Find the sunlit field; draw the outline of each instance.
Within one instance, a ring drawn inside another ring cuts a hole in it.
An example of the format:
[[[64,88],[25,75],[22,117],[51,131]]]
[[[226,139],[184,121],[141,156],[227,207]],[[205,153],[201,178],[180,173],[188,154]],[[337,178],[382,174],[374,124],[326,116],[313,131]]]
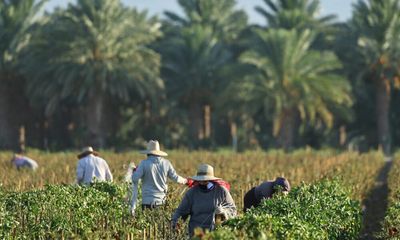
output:
[[[133,152],[120,153],[106,152],[99,153],[108,162],[114,177],[114,184],[99,184],[92,187],[79,187],[74,184],[77,160],[75,152],[49,153],[31,150],[28,155],[39,163],[39,169],[35,172],[24,170],[18,171],[10,165],[11,152],[0,152],[0,167],[3,171],[0,176],[1,188],[1,215],[9,214],[0,221],[3,226],[0,236],[7,238],[17,236],[23,238],[79,238],[83,237],[94,238],[157,238],[164,239],[170,237],[182,238],[186,236],[184,223],[179,232],[171,232],[169,225],[170,217],[186,190],[186,186],[171,183],[165,208],[150,212],[142,212],[140,209],[134,219],[128,212],[127,198],[130,186],[123,179],[130,161],[139,164],[144,155]],[[239,217],[243,216],[243,196],[246,191],[265,180],[271,180],[278,176],[285,176],[296,190],[298,186],[318,184],[321,179],[338,182],[350,199],[357,201],[357,207],[361,213],[362,206],[361,202],[368,194],[380,169],[384,166],[383,156],[379,151],[361,154],[356,152],[318,151],[303,149],[288,154],[281,151],[272,151],[266,152],[258,151],[235,153],[227,151],[217,152],[197,151],[193,152],[179,151],[170,151],[168,158],[182,177],[189,177],[195,175],[198,164],[203,163],[211,164],[215,169],[215,175],[231,183],[231,192],[238,209]],[[244,239],[250,235],[244,231],[236,233],[236,237]],[[268,234],[279,238],[278,232],[273,229]],[[354,226],[358,232],[360,225]],[[294,236],[288,233],[287,237]]]

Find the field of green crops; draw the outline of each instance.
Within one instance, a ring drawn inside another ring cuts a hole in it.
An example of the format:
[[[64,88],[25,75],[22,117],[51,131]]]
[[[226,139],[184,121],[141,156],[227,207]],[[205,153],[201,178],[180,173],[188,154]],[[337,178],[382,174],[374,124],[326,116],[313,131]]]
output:
[[[355,152],[317,151],[303,149],[288,154],[280,151],[259,152],[255,151],[242,153],[195,151],[197,152],[171,151],[168,158],[182,177],[194,176],[199,163],[210,163],[215,169],[215,175],[228,181],[231,185],[231,192],[238,209],[238,217],[219,226],[218,230],[210,234],[197,232],[198,238],[206,239],[297,239],[301,236],[311,239],[357,239],[362,227],[363,201],[374,186],[375,179],[385,163],[381,152],[372,152],[361,154]],[[0,168],[2,172],[0,176],[0,239],[99,239],[184,239],[186,235],[186,226],[183,222],[177,232],[172,232],[169,226],[170,217],[185,192],[185,187],[171,182],[165,207],[152,211],[138,211],[134,219],[129,215],[127,201],[130,185],[123,182],[127,166],[131,160],[138,164],[144,156],[134,152],[122,153],[104,152],[100,154],[109,164],[115,180],[113,184],[99,183],[91,187],[75,186],[76,153],[69,152],[53,153],[30,151],[28,155],[37,161],[40,167],[36,172],[24,170],[19,172],[10,165],[11,152],[0,152]],[[278,176],[284,176],[291,182],[293,189],[287,197],[278,196],[254,211],[242,214],[243,196],[246,191],[265,180],[271,180]],[[389,187],[394,189],[398,186],[399,174],[391,173],[389,180]],[[396,155],[393,168],[400,169]],[[392,202],[399,201],[392,193]],[[396,220],[387,219],[388,224]]]
[[[383,225],[382,234],[379,236],[385,239],[400,239],[400,161],[394,161],[392,168],[389,174],[388,180],[389,196],[389,204],[385,219]],[[395,157],[395,159],[399,159],[400,155],[398,153]]]

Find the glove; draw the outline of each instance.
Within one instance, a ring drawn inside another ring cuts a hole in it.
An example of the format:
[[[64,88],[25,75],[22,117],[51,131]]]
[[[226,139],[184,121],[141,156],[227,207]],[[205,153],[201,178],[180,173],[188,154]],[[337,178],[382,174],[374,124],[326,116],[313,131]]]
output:
[[[129,166],[132,170],[132,172],[135,172],[137,168],[134,162],[131,162],[129,165]]]
[[[215,214],[225,214],[225,210],[222,206],[218,206],[215,210]]]
[[[135,210],[134,209],[130,209],[130,213],[133,218],[135,215]]]
[[[193,186],[194,182],[191,178],[187,178],[187,180],[186,185],[190,188]]]
[[[173,231],[177,231],[178,228],[179,230],[179,224],[176,222],[171,221],[171,228]]]
[[[222,216],[222,220],[224,220],[228,219],[228,215],[225,209],[223,208],[225,207],[219,206],[215,209],[215,215],[219,215]]]
[[[130,214],[133,218],[135,215],[135,207],[132,207],[132,205],[129,209]]]

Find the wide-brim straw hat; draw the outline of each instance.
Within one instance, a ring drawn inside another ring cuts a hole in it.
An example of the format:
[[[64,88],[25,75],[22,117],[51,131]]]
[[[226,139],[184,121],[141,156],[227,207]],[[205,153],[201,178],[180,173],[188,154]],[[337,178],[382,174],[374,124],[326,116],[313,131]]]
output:
[[[190,178],[196,181],[206,181],[217,180],[221,179],[214,176],[214,170],[212,166],[207,164],[203,164],[199,165],[196,176]]]
[[[168,156],[168,154],[167,153],[160,150],[160,146],[158,141],[156,140],[150,140],[147,144],[147,149],[145,150],[140,151],[140,153],[145,154],[151,154],[159,156]]]
[[[99,154],[98,152],[94,151],[92,147],[90,146],[86,147],[83,148],[81,153],[77,155],[78,159],[82,158],[88,155],[88,154],[92,154],[96,156],[100,155]]]

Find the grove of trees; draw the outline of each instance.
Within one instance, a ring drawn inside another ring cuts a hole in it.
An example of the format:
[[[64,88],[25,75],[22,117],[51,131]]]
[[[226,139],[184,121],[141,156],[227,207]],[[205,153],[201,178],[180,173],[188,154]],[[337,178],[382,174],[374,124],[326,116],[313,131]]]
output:
[[[0,148],[17,150],[24,144],[30,147],[53,150],[68,149],[90,144],[95,147],[121,149],[139,146],[146,140],[157,138],[168,148],[209,148],[229,146],[237,142],[238,150],[276,147],[288,150],[303,146],[364,149],[381,147],[388,154],[400,143],[400,109],[396,107],[400,99],[400,0],[359,0],[352,5],[352,16],[347,22],[339,22],[334,15],[320,16],[320,0],[261,0],[255,10],[265,19],[265,24],[249,24],[247,13],[238,8],[235,0],[177,0],[183,11],[183,15],[167,11],[159,18],[125,5],[119,0],[80,0],[50,12],[42,11],[46,1],[24,0],[0,0]]]

